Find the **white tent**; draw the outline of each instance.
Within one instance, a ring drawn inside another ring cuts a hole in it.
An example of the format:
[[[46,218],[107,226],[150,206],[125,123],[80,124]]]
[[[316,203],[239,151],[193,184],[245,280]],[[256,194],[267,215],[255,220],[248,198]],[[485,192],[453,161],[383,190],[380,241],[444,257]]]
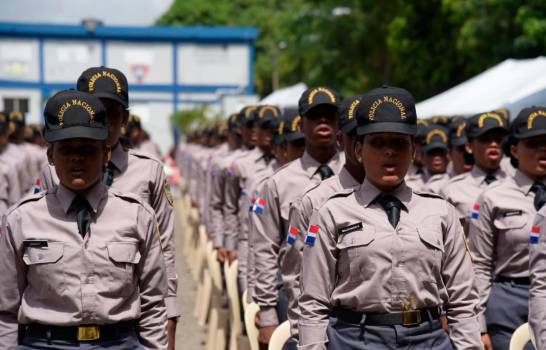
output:
[[[534,105],[546,105],[546,57],[536,57],[538,58],[521,60],[509,59],[454,87],[440,94],[418,103],[416,107],[418,117],[425,118],[437,115],[470,115],[503,107],[509,109],[513,118],[523,108]]]
[[[289,108],[294,108],[298,106],[298,102],[303,92],[307,89],[307,85],[301,82],[297,84],[292,86],[277,90],[273,92],[258,103],[261,105],[268,104],[275,105],[282,109]]]

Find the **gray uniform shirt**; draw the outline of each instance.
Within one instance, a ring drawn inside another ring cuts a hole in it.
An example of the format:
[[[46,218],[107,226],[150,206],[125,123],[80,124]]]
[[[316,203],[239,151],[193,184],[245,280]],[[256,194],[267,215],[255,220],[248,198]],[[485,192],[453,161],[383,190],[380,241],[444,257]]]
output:
[[[529,238],[530,243],[529,258],[529,270],[531,283],[529,297],[529,324],[534,335],[536,348],[540,350],[546,349],[546,233],[546,206],[543,206],[539,211],[536,216],[533,223]]]

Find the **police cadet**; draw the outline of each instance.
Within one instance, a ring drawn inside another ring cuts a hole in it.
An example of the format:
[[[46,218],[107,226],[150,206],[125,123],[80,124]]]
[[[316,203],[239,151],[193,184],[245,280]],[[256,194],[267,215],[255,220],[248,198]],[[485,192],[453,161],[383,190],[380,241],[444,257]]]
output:
[[[21,197],[19,181],[18,175],[16,169],[8,164],[0,161],[0,217],[4,215],[9,207],[16,203]],[[9,125],[10,123],[8,118],[2,113],[0,113],[0,155],[4,150],[8,141]]]
[[[52,189],[29,196],[10,209],[4,219],[0,241],[0,253],[4,261],[0,268],[0,348],[14,348],[18,342],[18,323],[22,332],[18,349],[77,349],[81,348],[110,349],[165,349],[167,344],[165,299],[166,287],[166,275],[154,211],[137,196],[110,190],[100,181],[108,159],[106,111],[99,99],[85,92],[67,90],[54,95],[45,105],[45,139],[49,142],[48,157],[59,177],[61,183]]]
[[[356,120],[355,116],[360,104],[360,95],[343,100],[340,107],[339,129],[341,133],[341,142],[345,156],[345,164],[338,174],[327,179],[318,184],[313,184],[302,193],[290,206],[289,225],[287,237],[281,249],[285,251],[280,268],[283,282],[288,298],[288,316],[293,334],[297,334],[297,320],[299,315],[297,311],[297,302],[300,292],[300,280],[301,262],[303,247],[303,238],[309,223],[312,213],[317,209],[332,195],[342,190],[356,187],[361,184],[365,176],[363,167],[354,150],[356,138]]]
[[[421,190],[427,192],[439,194],[442,187],[447,185],[450,177],[447,173],[447,169],[449,164],[448,151],[449,133],[449,129],[439,124],[432,124],[427,127],[424,142],[422,148],[422,154],[425,171],[423,177],[424,181]]]
[[[301,119],[301,129],[305,137],[305,144],[306,150],[302,157],[284,166],[268,179],[259,195],[263,202],[263,209],[260,218],[261,223],[256,228],[256,238],[253,251],[254,257],[254,271],[256,278],[254,290],[254,300],[260,306],[259,343],[267,344],[273,332],[279,323],[287,319],[287,301],[282,289],[280,295],[277,285],[282,285],[279,268],[280,260],[279,252],[288,230],[289,206],[308,185],[318,182],[339,172],[344,162],[344,157],[337,151],[336,136],[338,125],[338,96],[331,90],[324,87],[315,87],[305,91],[300,98],[298,106]]]
[[[23,145],[24,139],[25,118],[23,114],[19,112],[11,112],[7,115],[10,122],[9,127],[9,142],[2,153],[0,155],[0,161],[4,162],[10,166],[16,169],[19,179],[19,190],[21,194],[25,194],[30,189],[33,182],[30,171],[31,166],[30,159]]]
[[[532,230],[533,220],[537,212],[546,200],[546,107],[533,107],[523,109],[512,123],[510,137],[510,156],[518,166],[514,176],[490,186],[481,193],[473,207],[468,236],[473,257],[476,277],[476,282],[480,295],[480,306],[479,313],[484,342],[486,349],[508,349],[512,332],[528,320],[529,266],[529,235]]]
[[[414,149],[412,138],[416,133],[416,115],[413,97],[404,89],[385,86],[373,90],[363,96],[357,114],[359,140],[356,145],[356,152],[363,160],[366,177],[362,185],[355,190],[348,190],[332,196],[312,217],[306,233],[301,280],[299,339],[301,349],[482,349],[475,310],[479,297],[473,288],[473,274],[471,258],[465,247],[464,236],[454,207],[437,195],[414,191],[404,183],[404,177],[410,165]],[[440,327],[440,308],[446,311],[449,322],[449,335]]]
[[[502,180],[506,177],[506,173],[500,168],[500,163],[503,157],[501,145],[508,132],[507,122],[500,116],[493,112],[488,112],[475,115],[468,119],[465,130],[469,141],[466,145],[466,150],[473,155],[474,165],[471,171],[454,177],[450,181],[447,187],[443,189],[442,195],[455,206],[464,225],[466,233],[472,207],[478,195],[488,186],[495,181]]]
[[[468,139],[466,135],[466,129],[467,121],[460,119],[453,119],[449,127],[450,132],[449,137],[449,157],[451,161],[448,171],[450,178],[462,174],[471,170],[474,162],[472,155],[466,150],[466,144],[468,143]]]
[[[30,159],[31,163],[31,178],[35,180],[38,176],[43,166],[47,165],[47,158],[45,141],[41,134],[41,128],[39,124],[31,124],[26,126],[24,135],[25,141],[24,146]]]
[[[420,190],[423,184],[424,166],[422,156],[422,145],[424,141],[426,129],[429,125],[429,121],[424,119],[417,119],[417,132],[413,139],[414,141],[415,155],[406,175],[405,180],[406,184],[416,190]]]
[[[261,239],[257,232],[263,232],[264,228],[261,218],[264,208],[263,204],[266,199],[260,198],[263,188],[268,180],[274,173],[285,165],[299,158],[303,155],[305,148],[305,141],[304,134],[300,131],[301,125],[301,118],[295,110],[285,110],[276,130],[272,131],[276,162],[271,167],[271,174],[262,178],[254,184],[252,191],[252,196],[254,204],[251,211],[249,229],[249,252],[247,262],[247,283],[246,287],[247,295],[247,302],[253,302],[254,289],[256,281],[254,245],[257,240]]]
[[[103,176],[103,183],[107,186],[124,193],[133,193],[137,195],[154,209],[157,220],[168,277],[167,281],[168,287],[165,302],[167,308],[169,340],[169,347],[174,349],[174,337],[177,318],[180,314],[176,298],[177,290],[177,279],[175,263],[174,223],[172,200],[161,162],[147,155],[131,150],[124,149],[119,142],[121,131],[127,122],[128,114],[128,86],[126,77],[119,70],[103,67],[94,67],[86,70],[82,73],[77,82],[77,90],[88,92],[99,98],[105,107],[107,115],[108,136],[107,143],[111,148],[111,159],[108,163]],[[51,172],[46,172],[52,168],[44,168],[42,174],[42,187],[48,188],[49,184],[58,182]]]

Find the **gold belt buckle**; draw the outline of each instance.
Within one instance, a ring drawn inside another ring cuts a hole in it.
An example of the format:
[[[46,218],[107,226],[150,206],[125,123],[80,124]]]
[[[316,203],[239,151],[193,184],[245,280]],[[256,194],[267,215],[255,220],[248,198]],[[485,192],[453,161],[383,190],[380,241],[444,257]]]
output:
[[[422,322],[420,310],[412,310],[410,311],[403,311],[403,325],[406,326],[413,326],[418,325]]]
[[[100,339],[100,330],[99,326],[79,326],[78,329],[78,333],[77,337],[78,341],[89,341],[96,340]]]

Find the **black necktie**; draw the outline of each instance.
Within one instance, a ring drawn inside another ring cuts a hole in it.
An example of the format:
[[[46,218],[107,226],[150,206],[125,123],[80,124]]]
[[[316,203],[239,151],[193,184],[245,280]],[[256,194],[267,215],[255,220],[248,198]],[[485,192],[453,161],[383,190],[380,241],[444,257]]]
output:
[[[495,176],[490,174],[488,174],[485,178],[484,180],[486,183],[488,185],[497,180]]]
[[[532,186],[530,190],[535,193],[534,204],[534,206],[537,211],[541,209],[544,204],[546,204],[546,186],[544,183],[540,182],[535,182]]]
[[[402,203],[399,199],[394,196],[390,195],[381,194],[375,199],[383,208],[386,212],[389,221],[395,229],[400,219],[400,212],[402,207]]]
[[[327,165],[326,164],[322,164],[318,167],[318,171],[321,177],[321,181],[322,180],[326,179],[334,175],[334,173],[331,168]]]
[[[424,173],[423,167],[418,167],[416,171],[416,174],[419,175]]]
[[[112,185],[114,174],[114,168],[115,168],[114,164],[110,161],[109,161],[107,166],[104,172],[102,180],[103,184],[109,187]]]
[[[83,239],[85,236],[89,229],[91,221],[91,213],[92,209],[89,203],[85,197],[81,195],[77,195],[72,203],[72,207],[76,213],[76,218],[79,232]]]

